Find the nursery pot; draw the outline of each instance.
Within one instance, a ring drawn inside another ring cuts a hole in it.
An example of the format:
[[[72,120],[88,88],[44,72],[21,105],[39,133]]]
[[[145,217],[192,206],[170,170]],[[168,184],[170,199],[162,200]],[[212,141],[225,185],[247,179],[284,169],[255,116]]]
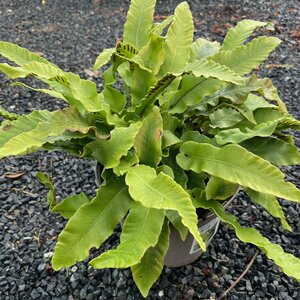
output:
[[[203,253],[203,252],[199,245],[189,231],[186,238],[183,242],[177,230],[170,224],[170,241],[169,248],[164,259],[164,264],[168,267],[178,267],[186,265],[191,263],[197,260]],[[215,215],[207,211],[202,218],[198,220],[198,228],[205,243],[207,247],[211,242],[219,227],[220,219]],[[236,197],[237,193],[229,199],[223,203],[223,207],[228,207],[235,197]]]
[[[170,224],[170,241],[169,248],[164,259],[164,264],[168,267],[178,267],[186,265],[191,263],[198,259],[203,253],[203,252],[199,245],[195,240],[192,235],[188,232],[186,239],[183,242],[177,230]],[[198,222],[198,228],[205,243],[208,247],[211,242],[219,227],[220,220],[217,216],[213,214],[208,211],[204,210],[205,211],[203,215]],[[95,179],[98,186],[102,183],[101,174],[103,167],[97,162],[95,166]],[[236,196],[238,192],[226,201],[223,202],[223,207],[227,208]]]

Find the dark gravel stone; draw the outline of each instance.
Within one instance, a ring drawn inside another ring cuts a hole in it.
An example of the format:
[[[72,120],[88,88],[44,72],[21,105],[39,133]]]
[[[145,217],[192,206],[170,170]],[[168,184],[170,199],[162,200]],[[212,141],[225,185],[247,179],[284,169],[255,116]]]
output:
[[[31,293],[30,294],[31,298],[33,299],[37,299],[41,298],[41,294],[39,293],[37,289],[33,289]]]
[[[87,295],[87,288],[85,285],[81,290],[79,295],[80,297],[80,299],[85,299]]]
[[[57,236],[65,224],[64,220],[49,211],[46,201],[47,192],[34,177],[38,170],[52,174],[56,182],[58,197],[62,199],[72,193],[84,191],[92,198],[95,188],[93,163],[56,152],[48,153],[40,152],[23,157],[0,160],[0,299],[49,299],[53,300],[102,299],[134,300],[141,298],[128,270],[93,270],[85,261],[67,270],[53,272],[43,254],[53,252]],[[39,52],[67,71],[73,71],[87,77],[84,70],[91,68],[98,53],[104,48],[112,47],[122,35],[122,28],[129,2],[113,0],[68,1],[48,0],[46,6],[40,5],[41,1],[24,0],[20,1],[0,1],[0,40],[11,41]],[[200,1],[188,1],[195,19],[195,35],[222,41],[227,27],[231,27],[239,20],[246,18],[275,22],[275,34],[284,41],[266,63],[276,67],[262,69],[260,76],[269,76],[278,88],[281,96],[295,117],[300,118],[299,101],[300,63],[298,41],[294,34],[299,26],[300,15],[298,1],[271,0],[245,1],[231,0],[204,0]],[[151,290],[149,299],[216,299],[242,273],[255,251],[251,245],[239,242],[230,228],[222,224],[218,233],[205,254],[192,265],[174,269],[165,268],[160,278]],[[234,299],[300,299],[300,284],[284,274],[262,253],[257,258],[250,270],[226,299]],[[242,193],[227,211],[238,216],[244,226],[254,226],[273,241],[279,243],[287,251],[300,258],[299,243],[300,232],[299,219],[299,205],[286,201],[281,201],[288,221],[294,230],[291,234],[281,228],[278,221],[271,217],[260,208],[253,205]],[[65,104],[56,99],[17,87],[10,87],[10,81],[0,73],[0,105],[20,113],[28,113],[35,109],[47,109],[52,110],[62,108]],[[156,14],[162,16],[170,14],[181,0],[159,0]],[[287,178],[299,186],[299,166],[284,168]],[[118,244],[119,231],[104,244],[104,249],[114,247]],[[4,174],[20,171],[27,173],[16,180],[5,178]],[[293,67],[275,66],[279,63],[292,65]],[[93,78],[100,89],[101,80]],[[28,80],[29,84],[37,84]]]

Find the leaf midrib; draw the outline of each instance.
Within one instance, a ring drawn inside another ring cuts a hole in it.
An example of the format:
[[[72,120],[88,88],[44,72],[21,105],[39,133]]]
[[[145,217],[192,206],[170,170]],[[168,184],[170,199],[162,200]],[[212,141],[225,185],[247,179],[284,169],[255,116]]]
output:
[[[194,158],[194,159],[206,162],[214,162],[219,163],[230,166],[233,168],[237,169],[249,174],[254,175],[261,178],[265,181],[266,181],[266,177],[249,170],[241,168],[241,167],[234,165],[224,161],[215,159],[206,159],[208,158],[202,159],[193,155],[188,154],[190,158],[191,157]],[[276,174],[278,177],[279,179],[279,173],[278,175]],[[247,186],[250,188],[252,188],[253,187]],[[228,179],[223,177],[223,179]],[[283,179],[282,177],[281,179]]]
[[[255,62],[262,59],[260,58],[266,56],[262,54],[259,56],[254,56],[257,55],[253,53],[253,51],[252,47],[254,47],[256,51],[257,49],[255,48],[258,44],[260,49],[261,48],[265,49],[266,45],[259,45],[258,41],[263,40],[264,40],[264,37],[261,38],[259,37],[255,39],[249,44],[240,46],[232,50],[229,50],[222,52],[217,53],[216,56],[220,53],[222,55],[224,52],[224,55],[231,53],[231,54],[236,51],[237,52],[242,52],[238,54],[243,58],[246,57],[248,61],[250,59],[252,63],[255,58]],[[236,72],[240,74],[241,70],[237,71],[234,69],[236,66],[240,66],[239,60],[235,60],[235,63],[233,63],[229,66],[228,67]],[[249,68],[247,64],[247,66],[243,65],[243,67],[242,71],[243,71],[243,73],[245,68]],[[276,45],[272,45],[272,48],[276,47]],[[225,65],[220,62],[218,62],[222,65]],[[245,50],[247,51],[241,51],[243,50],[241,49]],[[267,45],[270,46],[271,48],[271,45]],[[213,57],[212,60],[214,61]]]
[[[135,36],[136,36],[136,47],[139,47],[139,34],[141,23],[142,18],[144,10],[145,5],[147,1],[142,1],[143,4],[140,11],[138,22],[138,24]]]
[[[204,78],[206,79],[202,80],[194,85],[189,89],[181,96],[178,99],[175,103],[175,104],[170,107],[173,108],[176,106],[177,106],[178,103],[181,102],[184,97],[196,88],[202,83],[204,82],[202,81],[208,80],[208,78]],[[202,79],[204,79],[200,77],[199,80]]]

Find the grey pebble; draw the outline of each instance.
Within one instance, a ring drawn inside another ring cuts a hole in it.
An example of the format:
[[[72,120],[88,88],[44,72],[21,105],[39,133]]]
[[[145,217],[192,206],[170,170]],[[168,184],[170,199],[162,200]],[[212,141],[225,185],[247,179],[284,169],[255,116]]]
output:
[[[86,299],[87,293],[87,288],[85,285],[80,291],[80,299]]]
[[[33,289],[31,293],[30,294],[31,298],[34,299],[39,299],[41,296],[37,289]]]
[[[53,252],[57,236],[67,222],[57,215],[49,212],[46,198],[47,190],[34,178],[38,170],[49,173],[54,177],[59,199],[63,199],[71,193],[85,191],[93,198],[95,191],[94,176],[91,162],[71,157],[63,153],[53,152],[47,153],[41,151],[24,157],[4,159],[0,159],[0,270],[0,299],[9,299],[9,292],[14,291],[14,299],[74,300],[81,299],[96,300],[100,299],[137,300],[141,298],[130,274],[130,270],[93,270],[85,261],[72,266],[68,277],[65,270],[54,271],[45,264],[43,253]],[[121,27],[130,1],[73,1],[72,5],[65,5],[64,1],[48,1],[46,6],[37,5],[35,1],[25,0],[21,1],[0,1],[0,39],[18,43],[35,51],[42,52],[44,56],[67,71],[71,70],[84,75],[83,69],[91,67],[96,57],[102,48],[114,46],[117,39],[121,38],[122,32]],[[238,1],[222,1],[204,0],[199,10],[199,1],[189,1],[194,17],[202,23],[195,26],[195,33],[211,40],[223,38],[215,30],[214,25],[235,24],[235,17],[251,18],[264,16],[264,20],[270,20],[282,25],[281,33],[273,33],[285,41],[274,52],[267,63],[280,62],[294,65],[292,69],[276,68],[271,70],[264,68],[261,72],[261,77],[269,76],[279,88],[280,94],[295,117],[300,118],[299,102],[299,64],[297,56],[296,41],[290,38],[290,34],[297,26],[296,15],[291,12],[298,9],[297,1],[272,0],[244,1],[243,6],[237,5]],[[156,299],[159,291],[164,290],[164,299],[182,299],[181,297],[202,299],[217,298],[243,271],[253,253],[253,246],[238,241],[229,226],[221,225],[218,233],[205,254],[196,262],[188,266],[174,269],[165,268],[160,278],[150,291],[151,299]],[[256,260],[242,282],[236,288],[236,293],[232,292],[229,296],[229,300],[252,299],[300,299],[300,284],[285,275],[261,253]],[[257,217],[256,221],[251,222],[266,236],[272,240],[283,244],[286,251],[297,254],[299,242],[299,206],[288,201],[281,201],[289,222],[295,233],[289,233],[277,227],[279,223],[241,194],[229,211],[237,216],[245,215],[239,220],[243,226],[249,226],[249,217]],[[11,81],[1,74],[0,104],[9,109],[16,109],[20,113],[28,113],[34,109],[58,109],[65,107],[64,103],[42,94],[20,88],[10,86]],[[166,0],[158,2],[157,14],[166,15],[172,13],[177,1]],[[299,168],[286,167],[287,179],[299,184]],[[4,177],[4,173],[10,173],[17,170],[26,171],[25,175],[15,181]],[[115,248],[119,241],[120,230],[115,233],[103,247]],[[95,78],[98,87],[102,85],[99,79]],[[32,83],[29,77],[25,82]],[[55,29],[47,31],[53,25]]]

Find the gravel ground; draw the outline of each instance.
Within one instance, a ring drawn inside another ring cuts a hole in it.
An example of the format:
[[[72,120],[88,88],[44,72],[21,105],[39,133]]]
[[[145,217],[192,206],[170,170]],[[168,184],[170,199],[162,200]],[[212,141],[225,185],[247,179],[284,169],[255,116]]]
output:
[[[128,270],[93,270],[85,261],[65,270],[54,272],[51,267],[50,258],[57,236],[65,223],[61,218],[49,212],[45,199],[46,191],[35,179],[37,169],[52,174],[61,198],[82,190],[93,196],[95,187],[92,163],[55,152],[49,153],[40,152],[24,157],[0,160],[0,299],[119,299],[142,299]],[[17,43],[41,54],[66,70],[74,71],[87,78],[91,76],[101,85],[97,74],[88,72],[98,53],[104,48],[113,46],[122,35],[122,26],[130,1],[104,0],[71,1],[49,0],[44,8],[38,0],[0,0],[0,39]],[[266,63],[261,74],[269,76],[279,88],[279,92],[293,114],[299,119],[299,77],[300,15],[297,1],[276,0],[242,1],[233,0],[225,1],[203,0],[189,2],[195,19],[196,34],[215,40],[221,40],[226,30],[240,20],[246,18],[271,21],[275,23],[275,35],[283,40],[282,44]],[[228,226],[222,225],[206,254],[192,265],[174,269],[165,268],[160,278],[149,293],[149,299],[215,299],[232,284],[243,271],[256,250],[253,246],[240,243]],[[300,299],[300,284],[282,273],[277,267],[263,255],[259,254],[249,272],[230,293],[227,299]],[[300,258],[299,243],[300,239],[299,206],[283,201],[287,218],[294,231],[290,233],[283,231],[278,221],[250,203],[242,193],[229,210],[241,218],[243,224],[253,225],[272,240],[282,245],[285,250]],[[31,91],[10,87],[8,79],[0,74],[0,103],[8,109],[13,109],[20,113],[29,112],[35,109],[45,108],[53,110],[62,107],[62,103]],[[158,20],[171,13],[180,1],[165,0],[158,2],[157,16]],[[286,168],[287,178],[299,185],[300,167]],[[119,230],[108,240],[103,250],[118,242]],[[18,178],[8,178],[10,174],[22,172]]]

